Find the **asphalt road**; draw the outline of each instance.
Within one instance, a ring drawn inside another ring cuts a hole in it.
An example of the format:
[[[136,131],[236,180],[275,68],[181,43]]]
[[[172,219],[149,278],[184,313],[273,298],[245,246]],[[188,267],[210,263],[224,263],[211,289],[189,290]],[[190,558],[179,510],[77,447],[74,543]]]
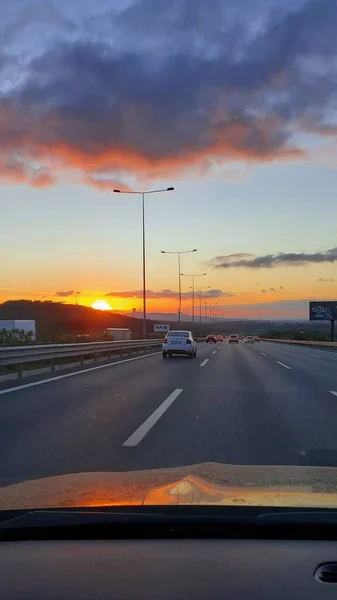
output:
[[[242,342],[235,344],[199,345],[197,359],[173,358],[165,360],[158,354],[125,361],[35,385],[24,384],[20,389],[0,392],[0,485],[51,475],[84,471],[116,471],[179,466],[208,461],[236,464],[274,464],[293,465],[302,464],[303,453],[313,449],[337,449],[337,353],[321,350],[261,342],[250,346]]]

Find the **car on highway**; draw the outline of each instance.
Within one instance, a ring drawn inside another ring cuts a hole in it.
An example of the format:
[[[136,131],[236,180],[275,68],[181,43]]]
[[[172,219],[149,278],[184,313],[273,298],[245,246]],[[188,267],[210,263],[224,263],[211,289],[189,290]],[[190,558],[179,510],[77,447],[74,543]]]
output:
[[[223,336],[221,334],[217,334],[219,335],[216,335],[216,341],[221,342],[225,341],[224,340]]]
[[[188,356],[191,358],[195,358],[197,354],[197,343],[193,336],[192,331],[176,330],[170,330],[167,334],[163,342],[162,349],[162,354],[164,359],[175,354]]]
[[[237,343],[238,345],[239,341],[239,336],[236,334],[230,334],[228,339],[228,343]]]
[[[208,335],[207,335],[206,339],[206,343],[216,343],[217,341],[216,337],[218,337],[214,334],[210,334]]]
[[[259,342],[260,340],[259,336],[254,336],[253,339],[254,342]]]
[[[250,343],[248,344],[254,343],[254,337],[252,336],[246,336],[244,342],[246,343]]]

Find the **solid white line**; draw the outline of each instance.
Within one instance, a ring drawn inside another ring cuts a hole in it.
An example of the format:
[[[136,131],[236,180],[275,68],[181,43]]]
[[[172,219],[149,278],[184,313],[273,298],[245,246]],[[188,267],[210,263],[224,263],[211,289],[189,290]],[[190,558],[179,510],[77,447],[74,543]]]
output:
[[[276,361],[278,364],[289,370],[292,370],[292,368],[283,363],[279,361]]]
[[[266,354],[262,352],[260,353],[262,356],[266,356]]]
[[[208,363],[209,359],[205,359],[200,365],[200,367],[203,367]]]
[[[55,381],[79,375],[96,370],[115,366],[132,361],[150,357],[156,355],[161,354],[161,352],[157,352],[151,354],[125,359],[111,363],[106,364],[88,368],[80,371],[69,373],[38,381],[2,390],[0,390],[0,395],[1,395],[21,390],[36,386],[41,385]]]
[[[217,351],[213,351],[213,354],[216,354]]]
[[[123,444],[124,447],[133,447],[137,446],[151,429],[163,415],[173,403],[183,390],[184,389],[177,389],[168,396],[168,397],[140,426]]]
[[[329,393],[334,395],[337,396],[337,392],[335,391],[330,391]]]

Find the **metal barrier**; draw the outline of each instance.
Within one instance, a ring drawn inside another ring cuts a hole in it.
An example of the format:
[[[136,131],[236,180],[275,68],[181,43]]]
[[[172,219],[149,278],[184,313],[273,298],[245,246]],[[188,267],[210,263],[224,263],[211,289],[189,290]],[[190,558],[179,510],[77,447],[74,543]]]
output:
[[[118,355],[150,351],[161,348],[162,343],[162,339],[154,340],[135,340],[121,341],[60,344],[6,347],[0,348],[0,366],[12,366],[16,365],[18,370],[18,378],[22,377],[23,365],[30,363],[38,363],[44,361],[49,361],[51,370],[55,370],[55,361],[65,358],[81,358],[82,363],[85,356],[89,356],[96,360],[98,356],[107,356],[110,358],[114,355]]]
[[[272,342],[278,343],[291,344],[307,346],[312,346],[331,347],[336,348],[337,346],[337,342],[332,342],[301,340],[289,340],[281,339],[265,338],[261,338],[261,341]]]

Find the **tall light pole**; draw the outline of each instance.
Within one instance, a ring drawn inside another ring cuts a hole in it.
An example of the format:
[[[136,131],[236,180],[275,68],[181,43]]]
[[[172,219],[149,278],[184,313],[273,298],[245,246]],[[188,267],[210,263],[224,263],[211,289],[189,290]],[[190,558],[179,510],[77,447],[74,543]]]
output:
[[[178,262],[179,284],[179,301],[178,318],[179,324],[181,320],[181,318],[182,298],[181,287],[181,254],[183,254],[192,253],[197,251],[197,249],[192,249],[194,250],[180,251],[166,251],[162,250],[161,253],[166,254],[173,254],[178,255]]]
[[[211,286],[203,286],[205,287],[198,288],[199,294],[200,292],[199,298],[200,302],[199,313],[199,319],[201,324],[202,322],[202,290],[207,290],[211,288]]]
[[[192,323],[194,323],[194,308],[195,290],[195,277],[206,276],[207,274],[208,273],[190,274],[185,274],[181,273],[181,276],[190,277],[192,278]]]
[[[142,337],[146,340],[146,274],[146,247],[145,224],[145,196],[151,194],[172,191],[174,190],[174,187],[167,187],[169,188],[144,191],[130,191],[126,190],[114,189],[114,193],[132,194],[142,196],[142,243],[143,265],[143,324],[142,329],[143,333]]]

